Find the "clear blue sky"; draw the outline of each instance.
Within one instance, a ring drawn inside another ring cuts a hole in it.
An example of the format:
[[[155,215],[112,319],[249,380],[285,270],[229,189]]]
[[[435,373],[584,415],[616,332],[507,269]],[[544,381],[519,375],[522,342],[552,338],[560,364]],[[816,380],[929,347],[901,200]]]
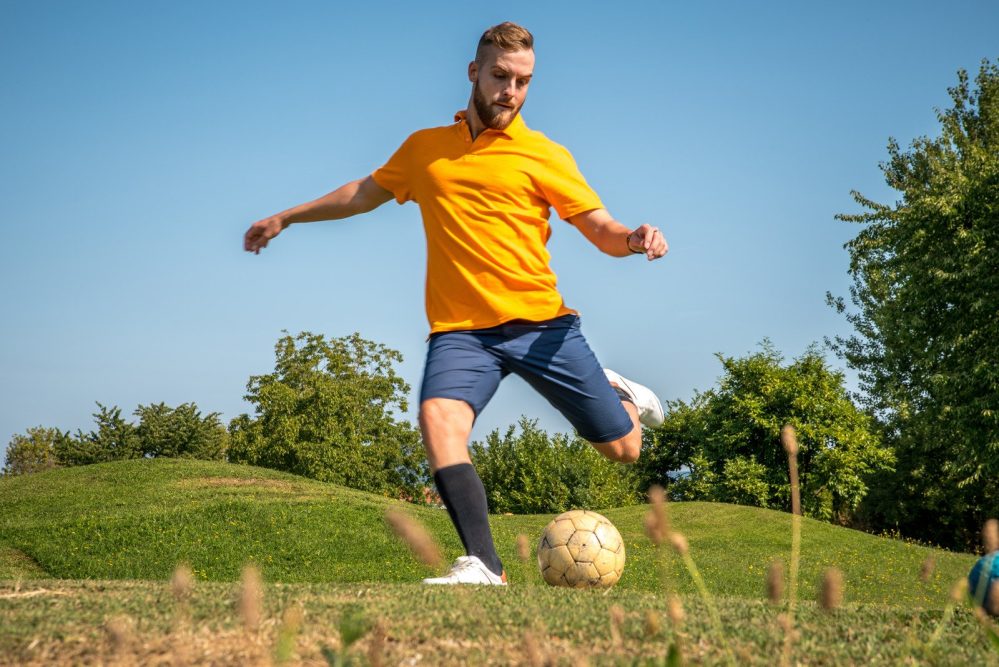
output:
[[[720,371],[713,353],[746,354],[767,336],[790,358],[824,336],[847,333],[847,324],[824,304],[825,291],[846,294],[848,257],[842,246],[857,230],[832,216],[857,210],[849,190],[893,202],[878,169],[889,135],[904,143],[938,130],[933,108],[947,106],[958,68],[976,71],[981,59],[999,57],[999,4],[993,1],[919,2],[623,2],[395,3],[271,2],[5,2],[0,2],[0,196],[3,236],[0,246],[0,444],[34,424],[89,430],[95,400],[131,411],[139,404],[193,402],[228,419],[250,409],[242,399],[248,376],[273,370],[273,345],[283,329],[341,336],[355,331],[404,353],[402,374],[417,391],[427,330],[422,293],[425,255],[418,209],[392,203],[353,221],[294,226],[257,257],[241,252],[241,236],[251,222],[372,172],[415,129],[447,123],[468,98],[465,69],[482,29],[508,18],[526,25],[536,36],[537,67],[523,115],[528,124],[568,147],[615,217],[632,227],[647,221],[664,229],[671,253],[658,263],[603,257],[570,226],[554,218],[550,249],[566,302],[583,313],[583,329],[603,363],[673,399],[712,386]],[[506,381],[475,429],[478,438],[527,414],[552,431],[569,426],[518,379]]]

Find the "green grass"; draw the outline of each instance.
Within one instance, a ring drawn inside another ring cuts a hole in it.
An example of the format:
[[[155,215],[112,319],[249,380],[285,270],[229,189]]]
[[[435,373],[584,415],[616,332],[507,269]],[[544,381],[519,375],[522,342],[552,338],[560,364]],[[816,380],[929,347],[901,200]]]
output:
[[[401,502],[269,470],[227,464],[178,460],[136,460],[50,471],[22,477],[0,479],[0,545],[17,550],[49,577],[72,579],[167,579],[178,561],[189,562],[199,580],[234,581],[246,562],[257,562],[269,582],[413,582],[427,573],[389,533],[382,517],[388,507],[403,507],[430,528],[448,558],[462,554],[459,542],[444,510],[411,506]],[[803,523],[802,596],[813,600],[822,569],[835,564],[844,571],[848,601],[940,608],[953,581],[967,573],[975,557],[903,543],[806,519]],[[670,506],[674,527],[688,536],[691,552],[713,593],[735,597],[760,598],[767,565],[775,558],[787,558],[790,548],[790,516],[769,510],[711,503],[677,503]],[[663,589],[658,556],[642,531],[645,506],[603,510],[623,534],[629,561],[618,588],[649,592]],[[541,581],[534,564],[520,564],[515,555],[516,536],[522,532],[535,542],[551,516],[493,516],[493,533],[512,584]],[[678,559],[667,557],[667,583],[681,592],[695,592]],[[920,565],[931,554],[938,565],[926,585],[917,579]],[[18,576],[33,576],[29,569]]]
[[[446,513],[269,470],[218,463],[175,460],[141,460],[96,465],[0,479],[0,581],[0,636],[0,663],[107,662],[112,648],[102,627],[109,618],[123,614],[134,620],[139,663],[185,644],[193,651],[227,651],[230,656],[273,650],[280,610],[301,603],[306,611],[297,656],[322,665],[321,645],[337,646],[336,622],[350,606],[386,626],[388,665],[421,656],[426,664],[509,664],[527,661],[523,632],[529,627],[569,664],[585,653],[593,664],[633,664],[634,659],[661,658],[677,635],[664,619],[660,632],[650,635],[642,628],[647,611],[663,617],[667,591],[681,594],[689,619],[681,634],[688,659],[713,665],[731,648],[739,663],[776,664],[782,646],[776,608],[762,601],[764,574],[773,558],[788,560],[791,516],[767,510],[710,503],[671,503],[673,526],[688,537],[691,553],[719,606],[725,635],[711,631],[706,611],[679,559],[667,551],[656,551],[642,531],[645,506],[602,510],[622,532],[629,555],[623,578],[610,592],[570,591],[545,587],[533,562],[520,563],[515,554],[516,536],[525,533],[535,543],[550,516],[492,516],[493,532],[512,584],[507,590],[430,590],[415,583],[428,573],[390,533],[383,518],[387,508],[402,508],[427,526],[449,559],[462,553]],[[965,575],[976,558],[883,538],[805,519],[802,523],[801,596],[813,600],[823,568],[834,565],[844,571],[846,607],[826,614],[807,602],[799,607],[793,659],[807,664],[898,663],[909,658],[924,664],[997,664],[973,615],[960,608],[936,645],[926,644],[943,615],[951,583]],[[235,582],[246,562],[258,563],[267,583],[268,624],[251,642],[240,628],[233,604]],[[165,583],[179,562],[190,563],[198,583],[189,611],[180,615]],[[626,610],[621,642],[612,640],[607,619],[612,603]],[[928,555],[937,563],[927,583],[917,575]]]
[[[523,643],[526,629],[539,636],[541,651],[570,665],[632,665],[637,660],[662,659],[677,635],[664,617],[663,595],[615,588],[606,594],[526,585],[507,589],[431,589],[415,584],[276,584],[266,587],[265,622],[259,635],[243,633],[232,601],[236,595],[234,584],[199,582],[188,608],[180,612],[165,583],[38,581],[18,591],[0,582],[0,664],[109,663],[114,654],[103,627],[108,619],[125,616],[134,622],[132,649],[137,665],[155,661],[184,647],[186,656],[169,660],[170,664],[249,664],[254,654],[272,655],[278,634],[277,626],[283,610],[300,605],[305,615],[294,653],[306,664],[322,664],[321,646],[339,647],[337,624],[345,614],[359,612],[365,619],[381,622],[387,635],[383,664],[467,665],[531,664]],[[874,605],[851,605],[829,614],[808,603],[799,606],[794,661],[807,665],[898,664],[979,665],[997,664],[976,622],[966,610],[956,615],[940,642],[930,647],[926,643],[941,614]],[[712,631],[700,600],[684,596],[687,618],[680,633],[686,658],[694,664],[719,664],[730,649],[740,665],[773,665],[781,653],[782,635],[776,621],[778,610],[759,600],[724,598],[719,599],[726,638],[723,644]],[[618,643],[614,641],[608,620],[610,605],[620,605],[625,613]],[[645,617],[650,612],[662,621],[656,633],[646,631]],[[363,657],[370,642],[370,634],[351,651]],[[19,599],[6,596],[34,592],[40,594]]]

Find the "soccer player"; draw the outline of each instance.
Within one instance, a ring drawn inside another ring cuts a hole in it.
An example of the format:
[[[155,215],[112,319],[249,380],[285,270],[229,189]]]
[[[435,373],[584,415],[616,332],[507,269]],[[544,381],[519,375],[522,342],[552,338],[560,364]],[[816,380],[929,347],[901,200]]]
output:
[[[394,198],[400,204],[413,200],[420,206],[427,243],[426,308],[431,331],[420,394],[419,422],[434,481],[468,555],[458,558],[445,576],[423,580],[428,584],[506,584],[506,577],[491,536],[485,490],[470,460],[468,446],[472,425],[507,374],[516,372],[565,416],[579,434],[609,459],[626,463],[637,460],[641,446],[641,424],[658,427],[663,421],[663,408],[652,390],[601,367],[582,334],[578,314],[563,303],[546,249],[551,207],[603,252],[618,258],[640,253],[650,261],[663,257],[669,248],[658,228],[644,224],[632,230],[615,220],[583,178],[568,150],[527,127],[520,114],[532,77],[535,60],[532,34],[509,21],[486,30],[467,69],[472,92],[466,109],[457,113],[453,124],[418,131],[411,135],[381,168],[322,197],[253,223],[244,236],[244,250],[257,253],[290,224],[343,218],[368,212]]]

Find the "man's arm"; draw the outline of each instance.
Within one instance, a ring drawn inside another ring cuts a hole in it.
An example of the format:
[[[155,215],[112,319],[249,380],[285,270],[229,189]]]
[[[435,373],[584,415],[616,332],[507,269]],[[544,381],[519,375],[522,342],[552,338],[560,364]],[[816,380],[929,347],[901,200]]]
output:
[[[668,251],[669,247],[659,229],[645,224],[632,231],[614,219],[606,209],[599,208],[569,217],[569,222],[576,226],[586,238],[604,253],[617,257],[623,257],[632,254],[644,254],[650,261],[664,256]]]
[[[378,185],[370,175],[364,178],[346,184],[326,195],[256,222],[249,228],[244,237],[244,250],[258,254],[269,242],[290,224],[297,223],[341,219],[370,211],[393,198],[392,193]]]

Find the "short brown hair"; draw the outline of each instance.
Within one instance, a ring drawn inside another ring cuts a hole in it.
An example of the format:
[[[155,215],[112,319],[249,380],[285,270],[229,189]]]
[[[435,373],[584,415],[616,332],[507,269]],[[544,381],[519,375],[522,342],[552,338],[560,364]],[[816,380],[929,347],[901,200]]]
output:
[[[504,51],[533,50],[533,36],[526,28],[508,21],[491,27],[484,32],[478,43],[475,60],[481,62],[484,49],[488,46],[493,45]]]

